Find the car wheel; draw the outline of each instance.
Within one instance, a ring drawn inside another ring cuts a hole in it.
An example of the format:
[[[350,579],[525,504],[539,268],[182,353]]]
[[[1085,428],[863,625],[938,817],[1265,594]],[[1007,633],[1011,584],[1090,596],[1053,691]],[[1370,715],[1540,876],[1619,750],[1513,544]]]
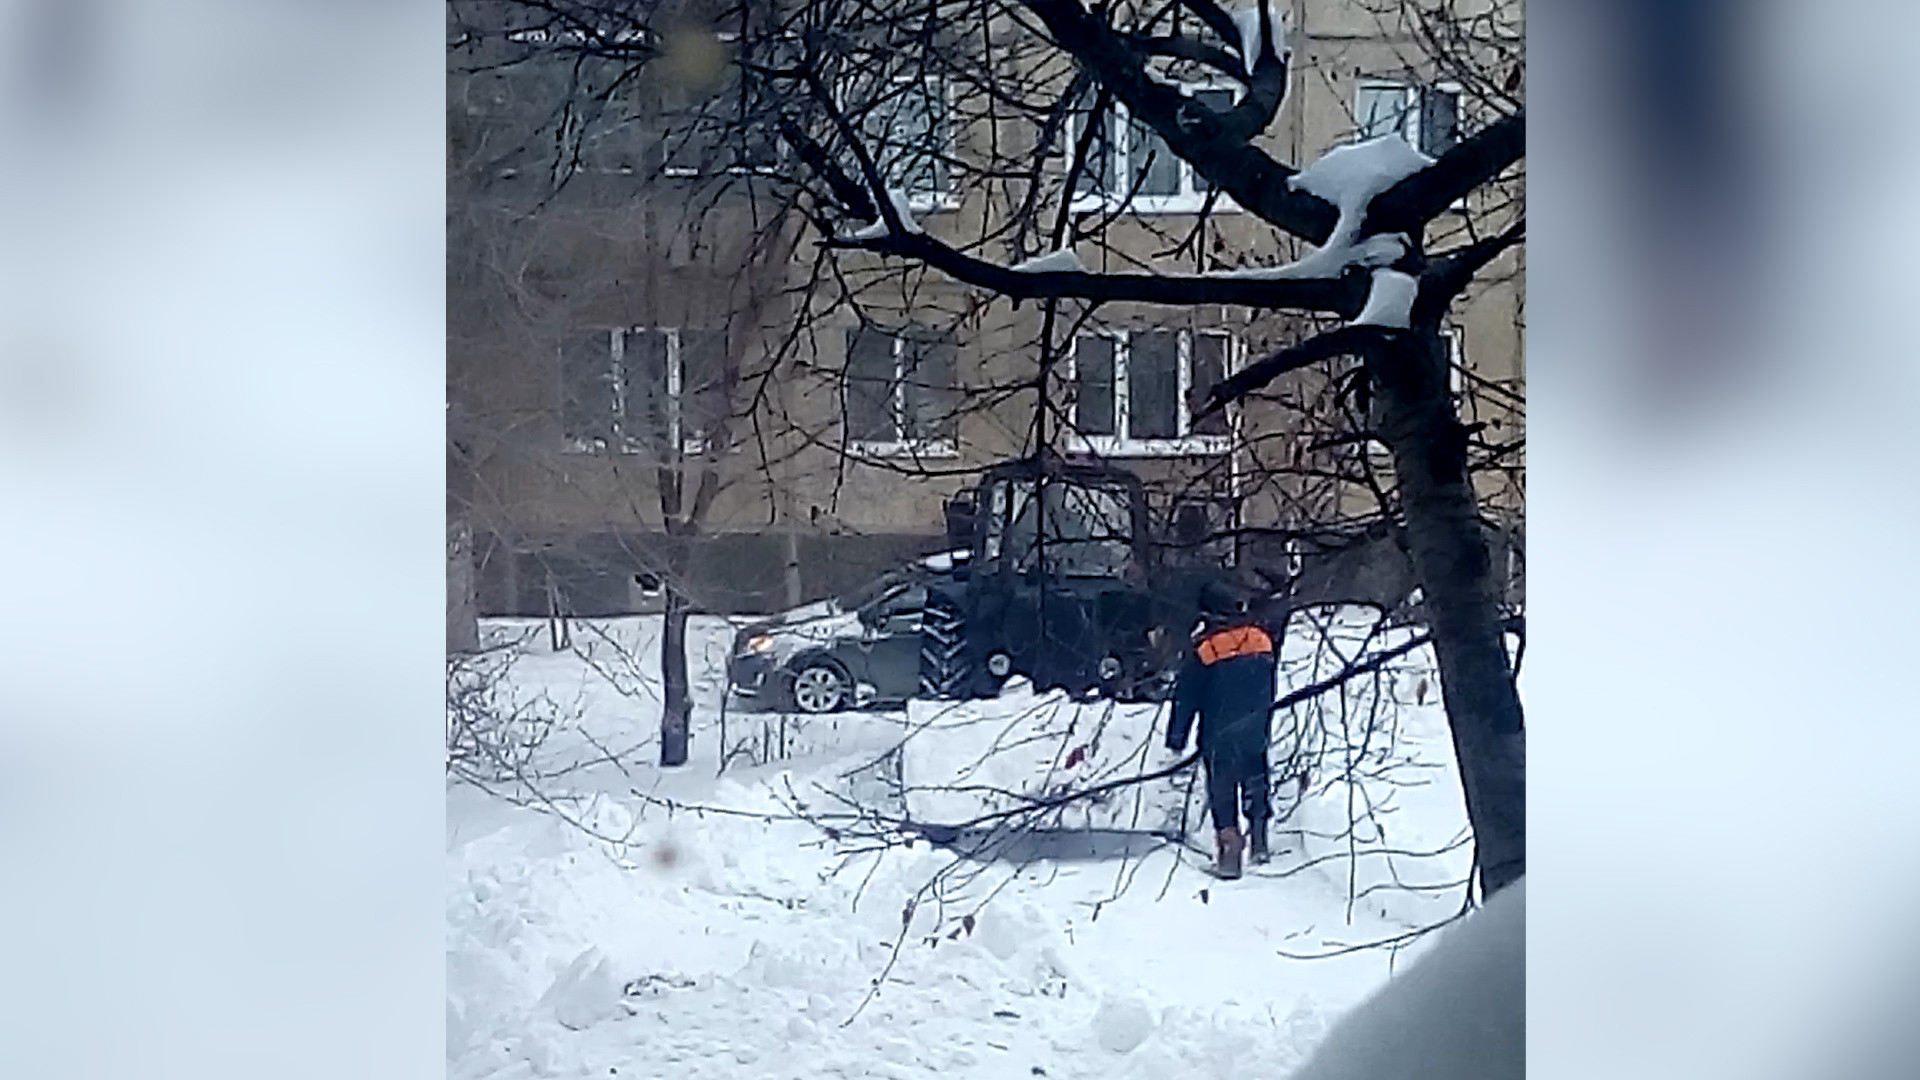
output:
[[[803,664],[794,672],[789,690],[789,698],[797,711],[809,714],[830,713],[844,708],[850,697],[851,686],[846,674],[836,665],[823,660]]]

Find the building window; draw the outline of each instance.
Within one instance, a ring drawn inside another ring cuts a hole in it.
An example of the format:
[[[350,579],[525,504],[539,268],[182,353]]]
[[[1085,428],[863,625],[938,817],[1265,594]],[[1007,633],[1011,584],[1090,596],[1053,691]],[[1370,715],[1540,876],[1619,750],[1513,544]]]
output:
[[[1212,192],[1211,185],[1188,163],[1175,155],[1163,138],[1148,125],[1133,120],[1122,105],[1113,104],[1102,118],[1102,128],[1090,145],[1087,162],[1076,181],[1075,210],[1125,204],[1140,213],[1192,213],[1201,210]],[[1233,107],[1241,92],[1233,87],[1185,84],[1176,87],[1197,106],[1224,113]],[[1214,209],[1234,210],[1231,200],[1222,195],[1214,201]],[[1075,123],[1065,145],[1077,145],[1079,122]]]
[[[847,440],[854,449],[863,453],[948,456],[957,452],[957,392],[955,386],[955,347],[952,333],[916,328],[893,334],[870,326],[848,330],[847,346],[846,401]]]
[[[718,88],[690,85],[683,81],[663,80],[659,84],[664,160],[663,171],[667,176],[696,177],[722,173],[767,175],[778,173],[786,164],[786,144],[777,136],[775,103],[748,88],[743,77],[743,65],[750,62],[773,67],[791,67],[801,57],[802,39],[792,34],[759,35],[744,44],[738,29],[721,29],[715,35],[732,50],[751,49],[725,64]]]
[[[1073,425],[1089,449],[1099,453],[1153,455],[1225,453],[1230,429],[1224,412],[1194,419],[1212,387],[1225,378],[1232,361],[1232,338],[1225,333],[1178,330],[1132,330],[1079,336],[1075,341],[1071,375]]]
[[[1358,84],[1354,113],[1356,142],[1396,134],[1428,156],[1438,157],[1459,142],[1459,89],[1448,84],[1423,85],[1381,80],[1363,80]]]
[[[738,67],[729,64],[717,86],[700,87],[663,79],[645,79],[591,111],[579,124],[579,168],[589,172],[640,175],[654,169],[667,176],[694,177],[752,173],[765,174],[777,171],[783,161],[783,146],[772,130],[767,108],[745,90]],[[637,107],[643,97],[648,107]]]
[[[951,204],[952,110],[948,83],[939,77],[915,74],[890,76],[879,83],[879,98],[863,117],[864,134],[886,185],[906,193],[911,208],[920,211],[948,208]]]
[[[728,345],[725,331],[675,328],[628,328],[583,333],[570,338],[561,348],[562,426],[569,449],[576,452],[613,451],[664,456],[705,454],[730,410],[727,391]]]
[[[580,130],[577,165],[582,171],[631,175],[643,170],[648,136],[643,125],[609,107],[606,115],[595,118],[594,122]]]
[[[717,91],[672,84],[662,88],[661,117],[662,171],[668,176],[692,177],[722,174],[769,174],[781,168],[784,150],[764,115],[757,115],[752,101],[742,85],[737,68],[729,65],[725,84]]]

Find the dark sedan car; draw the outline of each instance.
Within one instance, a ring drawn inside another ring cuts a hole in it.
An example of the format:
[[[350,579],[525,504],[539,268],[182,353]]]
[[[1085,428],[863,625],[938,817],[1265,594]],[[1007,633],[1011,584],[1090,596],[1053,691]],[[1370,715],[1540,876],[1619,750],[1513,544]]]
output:
[[[926,599],[928,575],[951,565],[952,555],[937,555],[880,578],[844,596],[805,605],[742,628],[736,636],[729,665],[730,688],[736,702],[749,707],[819,713],[904,702],[918,690],[921,616]]]

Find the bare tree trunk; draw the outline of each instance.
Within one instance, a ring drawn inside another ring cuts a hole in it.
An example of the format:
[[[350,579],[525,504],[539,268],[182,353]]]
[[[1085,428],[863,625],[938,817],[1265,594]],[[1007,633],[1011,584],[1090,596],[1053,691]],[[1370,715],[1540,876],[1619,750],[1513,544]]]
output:
[[[477,581],[473,532],[470,515],[474,482],[469,460],[462,445],[450,437],[447,443],[447,507],[446,648],[449,654],[473,653],[479,651]]]
[[[518,545],[512,540],[512,533],[501,538],[501,553],[504,557],[505,591],[507,608],[505,613],[516,616],[524,615],[519,553]]]
[[[472,531],[468,521],[456,516],[448,521],[448,543],[446,648],[449,653],[473,653],[479,650],[477,590]]]
[[[790,527],[785,535],[786,560],[784,585],[788,607],[798,607],[803,601],[802,569],[800,562],[798,532]]]
[[[1378,398],[1383,436],[1392,448],[1413,564],[1425,597],[1424,605],[1434,641],[1444,702],[1463,782],[1483,893],[1491,895],[1525,874],[1525,766],[1523,714],[1506,649],[1493,569],[1467,470],[1467,432],[1456,416],[1448,389],[1444,346],[1437,333],[1423,332],[1375,351],[1366,358]]]
[[[665,614],[661,642],[661,662],[663,686],[660,765],[667,767],[684,766],[689,756],[691,703],[687,651],[687,631],[691,600],[685,595],[682,575],[686,560],[678,550],[671,554],[669,571],[664,577]]]

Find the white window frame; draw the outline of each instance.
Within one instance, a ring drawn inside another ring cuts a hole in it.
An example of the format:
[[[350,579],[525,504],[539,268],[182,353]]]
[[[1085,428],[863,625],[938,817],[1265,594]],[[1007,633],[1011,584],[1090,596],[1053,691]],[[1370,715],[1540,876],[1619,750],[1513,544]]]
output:
[[[788,159],[788,150],[785,141],[777,139],[773,141],[774,159],[772,163],[760,165],[747,165],[733,164],[717,170],[707,171],[695,166],[676,165],[663,161],[660,175],[670,178],[684,179],[718,175],[776,177],[782,174]],[[619,170],[630,173],[634,170]]]
[[[710,175],[739,175],[779,176],[788,164],[788,148],[783,140],[773,139],[774,161],[765,165],[731,165],[713,172],[690,166],[672,164],[663,159],[659,174],[671,178],[697,178]],[[506,39],[519,44],[540,44],[550,42],[586,43],[589,34],[575,27],[553,31],[543,28],[531,28],[507,32]],[[627,28],[612,32],[608,40],[617,44],[653,44],[657,39],[651,30],[644,28]],[[642,171],[632,166],[601,167],[581,162],[578,172],[602,175],[633,176]],[[740,35],[737,31],[724,30],[715,32],[716,39],[728,43],[738,42]],[[616,124],[615,128],[640,126],[643,122],[641,117],[630,116]],[[518,169],[502,170],[502,177],[516,176]],[[799,41],[798,34],[783,35],[788,40]]]
[[[619,428],[627,412],[627,384],[624,351],[625,338],[630,333],[663,333],[667,344],[667,444],[679,446],[682,458],[707,454],[709,447],[706,437],[686,435],[682,429],[682,401],[685,379],[680,336],[684,327],[639,326],[611,328],[607,331],[610,363],[613,374],[612,401],[618,451],[625,455],[647,455],[654,449],[644,437],[637,437]],[[565,449],[567,453],[586,454],[596,453],[606,448],[605,442],[598,439],[567,438]]]
[[[947,459],[959,457],[958,438],[921,439],[909,437],[902,428],[906,417],[906,373],[904,367],[910,332],[875,330],[889,338],[893,363],[890,391],[895,438],[890,440],[847,440],[847,448],[853,455],[872,458]],[[954,377],[957,389],[958,371],[958,348],[956,340]],[[952,419],[957,426],[959,419],[957,415]]]
[[[541,27],[512,30],[505,34],[506,40],[521,44],[542,44],[552,42],[584,44],[590,39],[587,32],[578,28],[563,28],[556,31]],[[607,35],[605,39],[617,44],[646,44],[653,41],[653,36],[647,28],[624,28]]]
[[[1126,191],[1078,193],[1072,194],[1071,213],[1118,209],[1124,201],[1125,209],[1141,214],[1196,214],[1205,208],[1209,197],[1213,198],[1212,212],[1234,213],[1241,209],[1228,193],[1219,189],[1209,192],[1196,190],[1197,171],[1192,164],[1176,156],[1175,161],[1179,169],[1181,191],[1174,195],[1137,195],[1126,201]],[[1109,105],[1118,137],[1103,147],[1105,153],[1116,155],[1112,170],[1115,177],[1130,185],[1133,172],[1131,159],[1133,126],[1130,114],[1124,105],[1116,101]],[[1246,88],[1234,82],[1222,80],[1177,81],[1156,80],[1191,99],[1200,91],[1226,90],[1231,92],[1236,106],[1244,97]],[[1085,122],[1083,112],[1074,112],[1067,126],[1067,147],[1077,145]],[[1082,166],[1093,169],[1097,177],[1106,173],[1106,162],[1091,159]]]
[[[885,77],[889,92],[900,86],[913,86],[925,83],[929,78],[938,83],[940,97],[945,106],[936,142],[936,155],[942,159],[946,175],[944,190],[906,191],[908,209],[917,214],[957,211],[960,207],[960,199],[955,182],[953,163],[958,142],[956,125],[955,90],[952,80],[939,75],[925,77],[906,73],[896,73]],[[871,140],[864,115],[855,126],[860,129],[863,138]],[[839,104],[844,111],[851,106],[843,97]],[[870,152],[879,148],[870,144],[868,148]]]
[[[1455,101],[1456,126],[1462,121],[1461,108],[1464,97],[1463,87],[1454,80],[1440,80],[1425,84],[1402,79],[1366,77],[1358,80],[1355,87],[1352,116],[1354,123],[1353,141],[1359,142],[1375,136],[1366,136],[1361,128],[1360,98],[1364,92],[1371,90],[1398,90],[1401,95],[1402,121],[1397,134],[1413,148],[1423,153],[1422,113],[1419,98],[1420,92],[1424,89],[1452,95]],[[1463,196],[1452,203],[1448,209],[1463,213],[1468,207],[1468,199]]]
[[[1353,132],[1350,140],[1356,143],[1390,134],[1397,134],[1411,146],[1419,149],[1417,85],[1404,80],[1381,78],[1362,78],[1356,82],[1352,112]],[[1400,99],[1401,120],[1396,130],[1389,132],[1381,131],[1369,132],[1366,127],[1366,120],[1363,110],[1363,99],[1371,93],[1396,92]]]
[[[1229,431],[1225,434],[1193,434],[1190,405],[1193,371],[1192,343],[1195,335],[1223,338],[1226,344],[1223,376],[1231,376],[1241,368],[1243,342],[1229,330],[1216,328],[1201,329],[1177,328],[1177,428],[1185,434],[1176,437],[1135,439],[1129,434],[1131,401],[1128,374],[1131,363],[1131,329],[1099,329],[1075,336],[1068,358],[1066,378],[1077,389],[1079,340],[1084,337],[1105,337],[1114,341],[1114,375],[1115,435],[1080,435],[1077,394],[1068,415],[1072,430],[1067,441],[1075,450],[1108,457],[1176,457],[1223,456],[1231,451],[1237,412],[1229,405],[1227,415]]]

